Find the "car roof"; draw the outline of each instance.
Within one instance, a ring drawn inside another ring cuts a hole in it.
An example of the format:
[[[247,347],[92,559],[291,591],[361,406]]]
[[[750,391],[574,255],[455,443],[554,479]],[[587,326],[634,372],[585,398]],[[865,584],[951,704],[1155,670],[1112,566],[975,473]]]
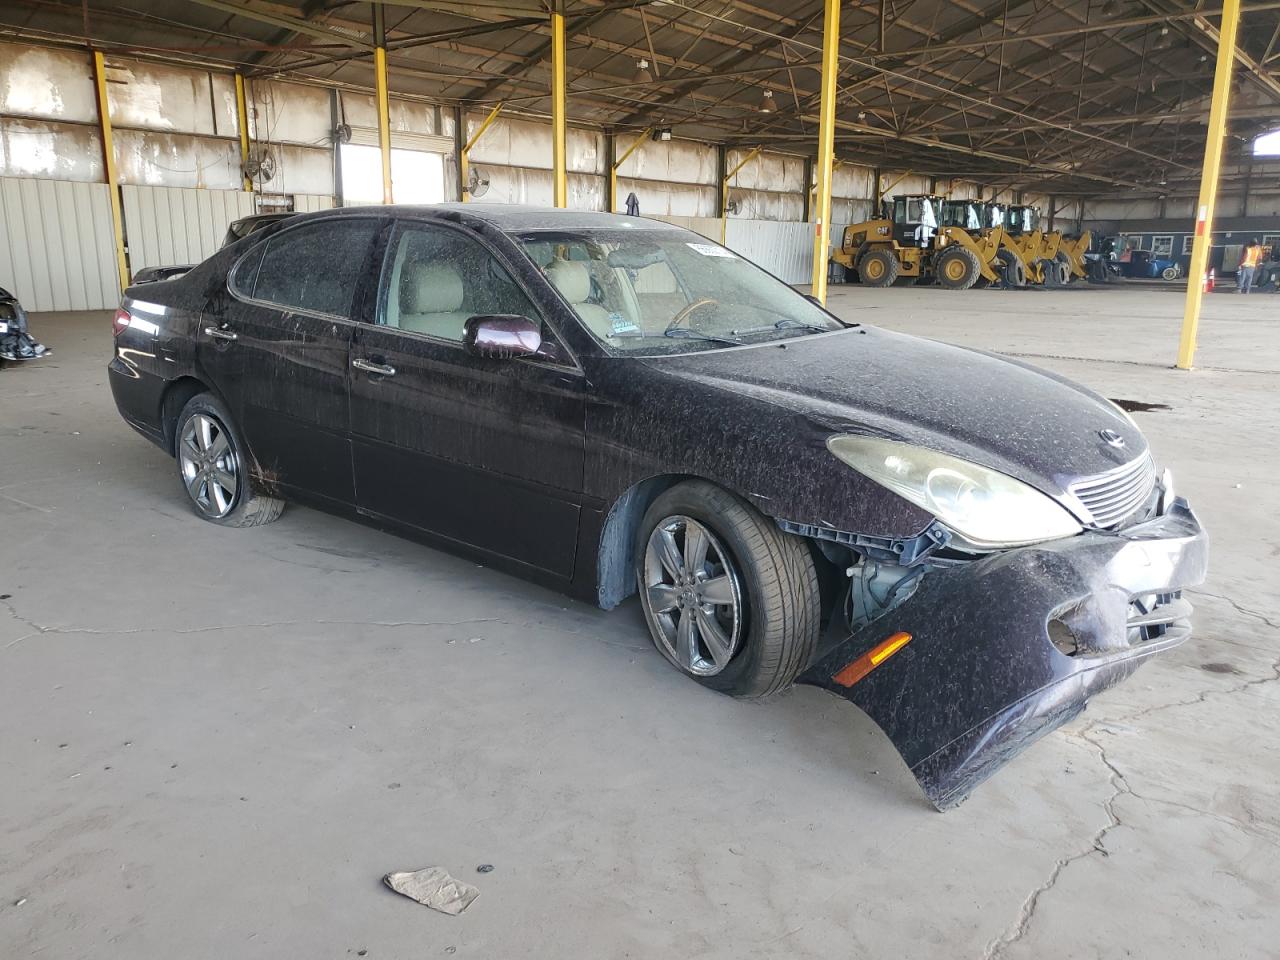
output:
[[[299,219],[338,215],[394,214],[399,217],[416,217],[435,219],[446,217],[470,226],[488,225],[506,233],[521,233],[533,231],[587,230],[676,230],[681,228],[662,221],[624,215],[517,204],[471,202],[467,203],[446,203],[427,205],[365,205],[332,209],[299,215]]]

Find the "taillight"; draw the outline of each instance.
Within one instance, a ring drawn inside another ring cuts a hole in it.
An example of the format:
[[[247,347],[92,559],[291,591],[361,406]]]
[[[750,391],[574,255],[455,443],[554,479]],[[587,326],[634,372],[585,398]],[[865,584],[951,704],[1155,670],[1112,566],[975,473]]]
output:
[[[118,308],[112,318],[112,326],[113,336],[118,336],[129,326],[131,318],[129,312],[122,308]]]

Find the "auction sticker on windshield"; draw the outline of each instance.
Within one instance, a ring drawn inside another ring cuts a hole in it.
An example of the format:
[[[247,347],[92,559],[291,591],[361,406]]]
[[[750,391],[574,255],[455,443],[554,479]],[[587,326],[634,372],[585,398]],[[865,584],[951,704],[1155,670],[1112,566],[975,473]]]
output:
[[[690,242],[685,245],[704,256],[731,258],[736,258],[736,255],[727,249],[712,244],[696,243]]]

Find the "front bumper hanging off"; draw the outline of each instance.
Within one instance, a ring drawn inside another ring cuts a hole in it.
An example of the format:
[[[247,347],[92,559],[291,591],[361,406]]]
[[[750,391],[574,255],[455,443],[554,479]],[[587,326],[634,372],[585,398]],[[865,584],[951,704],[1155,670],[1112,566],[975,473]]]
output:
[[[1202,582],[1207,571],[1208,537],[1185,501],[1178,498],[1164,515],[1115,533],[1086,533],[1072,538],[1001,552],[969,563],[931,571],[908,600],[828,648],[798,680],[831,690],[855,703],[885,731],[928,797],[940,810],[956,806],[979,784],[1031,743],[1082,712],[1090,697],[1128,677],[1146,658],[1176,645],[1188,637],[1190,607],[1179,591]],[[901,632],[911,636],[891,657],[849,686],[850,664]],[[1058,646],[1049,638],[1052,621]]]

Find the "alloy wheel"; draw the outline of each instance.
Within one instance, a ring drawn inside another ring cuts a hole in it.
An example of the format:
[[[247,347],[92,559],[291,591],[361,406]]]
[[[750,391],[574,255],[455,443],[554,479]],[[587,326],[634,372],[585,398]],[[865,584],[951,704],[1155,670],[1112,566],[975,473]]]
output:
[[[714,676],[726,668],[740,646],[743,623],[743,603],[738,574],[726,550],[706,526],[686,516],[671,516],[656,524],[646,546],[641,597],[656,640],[667,656],[685,672],[701,677]]]
[[[186,421],[178,445],[180,468],[188,493],[202,514],[215,519],[225,517],[235,505],[240,485],[240,469],[238,457],[225,427],[216,418],[197,412]]]

